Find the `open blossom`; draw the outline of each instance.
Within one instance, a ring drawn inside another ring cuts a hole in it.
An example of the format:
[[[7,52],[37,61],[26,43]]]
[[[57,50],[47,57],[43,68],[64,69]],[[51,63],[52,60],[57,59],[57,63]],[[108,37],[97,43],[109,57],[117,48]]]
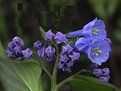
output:
[[[62,51],[60,55],[60,59],[58,63],[58,68],[63,70],[64,71],[71,72],[71,68],[74,64],[74,61],[78,59],[80,57],[80,53],[74,52],[72,47],[68,44],[69,45],[63,46],[62,47]]]
[[[18,60],[23,60],[25,58],[30,58],[33,52],[31,51],[28,47],[27,49],[25,48],[24,47],[24,43],[22,39],[16,36],[16,37],[13,38],[11,42],[8,43],[8,47],[7,48],[6,53],[9,58],[18,58]],[[29,52],[28,50],[28,49],[29,49]],[[27,51],[24,51],[25,50]]]
[[[97,64],[100,65],[104,62],[106,62],[109,57],[109,52],[111,51],[110,42],[109,41],[105,39],[101,39],[93,40],[93,41],[87,38],[88,39],[84,38],[80,38],[80,39],[76,41],[75,46],[78,50],[84,52],[92,62]]]
[[[107,33],[106,35],[105,25],[103,21],[99,19],[95,18],[95,19],[84,26],[83,29],[68,33],[68,35],[67,36],[71,38],[75,37],[79,37],[84,36],[86,38],[96,39],[101,38],[103,39],[106,38]]]

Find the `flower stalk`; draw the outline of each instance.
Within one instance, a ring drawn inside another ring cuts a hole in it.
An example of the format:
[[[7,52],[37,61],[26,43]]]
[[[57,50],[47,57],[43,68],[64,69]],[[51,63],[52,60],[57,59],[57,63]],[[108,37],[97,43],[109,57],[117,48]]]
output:
[[[58,45],[54,43],[53,43],[56,49],[56,52],[57,56],[56,60],[53,71],[51,81],[51,91],[57,91],[56,84],[57,86],[57,74],[58,68],[57,67],[59,59],[59,54]]]

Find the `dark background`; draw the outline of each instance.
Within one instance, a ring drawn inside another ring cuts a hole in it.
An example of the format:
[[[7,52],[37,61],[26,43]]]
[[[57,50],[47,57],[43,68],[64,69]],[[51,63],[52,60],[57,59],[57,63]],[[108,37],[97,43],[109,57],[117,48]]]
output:
[[[77,29],[81,29],[83,26],[96,17],[101,19],[105,21],[108,35],[108,38],[110,38],[112,42],[112,51],[111,56],[107,62],[106,61],[106,66],[110,67],[111,72],[111,76],[110,83],[114,84],[115,85],[119,88],[121,88],[121,1],[119,0],[1,0],[0,3],[0,39],[5,47],[6,47],[8,42],[16,35],[24,39],[25,43],[29,46],[32,47],[32,42],[33,42],[38,39],[42,40],[41,34],[40,34],[39,30],[39,26],[40,26],[45,30],[51,29],[54,31],[60,31],[64,33],[66,33],[70,31],[73,31]]]

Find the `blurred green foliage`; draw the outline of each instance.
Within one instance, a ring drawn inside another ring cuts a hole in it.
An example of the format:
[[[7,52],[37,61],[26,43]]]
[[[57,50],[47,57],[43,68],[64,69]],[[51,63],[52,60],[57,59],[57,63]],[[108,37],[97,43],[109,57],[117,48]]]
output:
[[[90,3],[94,11],[99,17],[105,19],[103,20],[107,20],[113,16],[116,11],[117,8],[119,4],[120,0],[89,0]]]

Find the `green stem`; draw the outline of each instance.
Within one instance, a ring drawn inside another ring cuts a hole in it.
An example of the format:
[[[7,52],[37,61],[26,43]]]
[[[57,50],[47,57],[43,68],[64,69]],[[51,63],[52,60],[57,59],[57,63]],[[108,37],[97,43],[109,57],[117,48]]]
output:
[[[42,73],[42,69],[41,72],[39,80],[39,91],[44,91],[43,88],[43,84]]]
[[[51,80],[51,75],[49,71],[44,67],[41,68],[47,73],[47,74],[50,78]]]
[[[57,58],[55,63],[53,72],[51,80],[51,91],[57,91],[56,84],[57,86],[57,73],[58,69],[57,66],[59,59],[59,52],[57,44],[55,44],[53,45],[57,48],[56,49]]]
[[[72,80],[74,76],[84,72],[90,72],[90,70],[80,70],[80,71],[72,75],[64,80],[58,84],[56,88],[59,89],[59,88],[67,83]]]

